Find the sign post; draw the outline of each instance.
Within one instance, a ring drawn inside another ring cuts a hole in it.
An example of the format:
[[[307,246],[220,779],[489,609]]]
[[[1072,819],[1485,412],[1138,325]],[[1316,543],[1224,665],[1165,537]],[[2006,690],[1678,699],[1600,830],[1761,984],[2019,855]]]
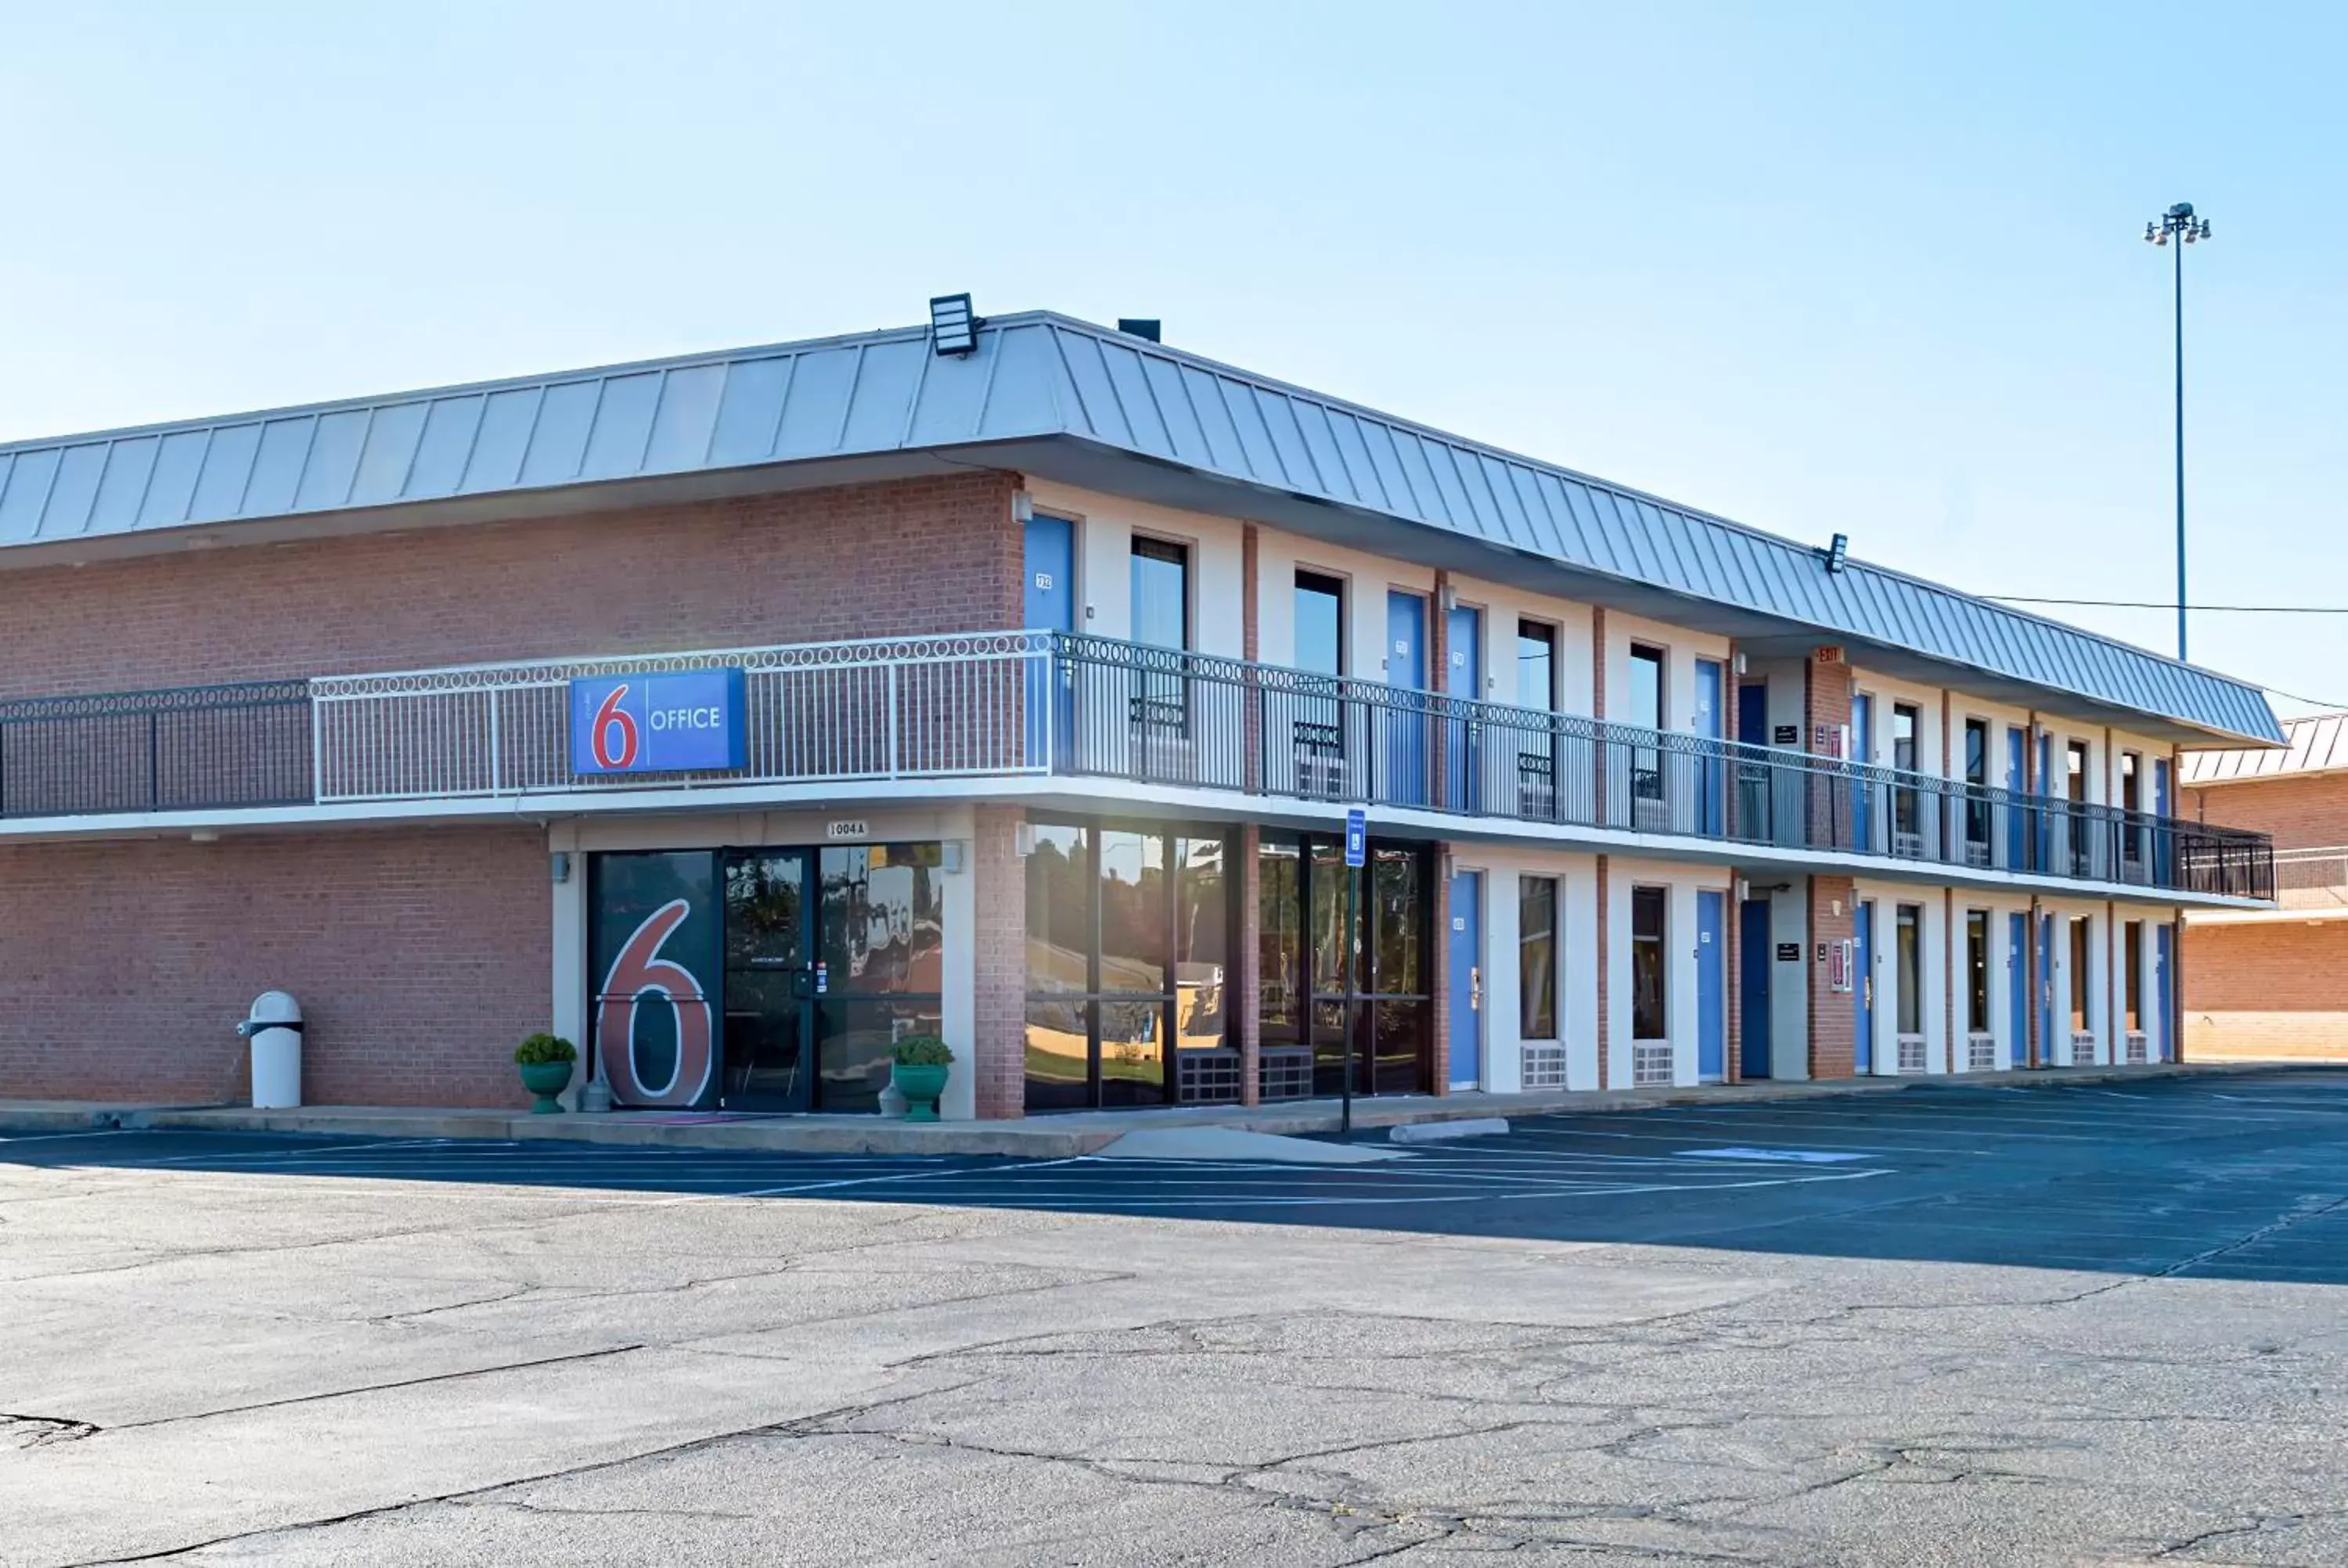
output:
[[[1349,1139],[1352,1134],[1356,1050],[1355,1033],[1360,950],[1357,928],[1359,872],[1365,862],[1366,821],[1365,810],[1358,808],[1348,811],[1345,826],[1346,908],[1341,951],[1345,968],[1344,976],[1342,1048],[1344,1055],[1341,1121],[1342,1134]]]

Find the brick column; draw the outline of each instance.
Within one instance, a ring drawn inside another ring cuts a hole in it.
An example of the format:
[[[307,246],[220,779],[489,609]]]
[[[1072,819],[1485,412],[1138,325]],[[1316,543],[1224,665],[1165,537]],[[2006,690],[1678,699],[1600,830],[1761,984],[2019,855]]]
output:
[[[1598,1087],[1602,1090],[1609,1086],[1610,1074],[1609,1062],[1611,1039],[1610,996],[1610,857],[1604,855],[1596,856],[1596,969]]]
[[[1437,844],[1432,861],[1436,883],[1433,900],[1432,951],[1427,955],[1431,989],[1429,993],[1432,1038],[1430,1044],[1431,1091],[1438,1096],[1449,1094],[1450,879],[1444,872],[1449,857],[1447,845]]]
[[[1236,877],[1239,903],[1231,958],[1232,982],[1228,998],[1228,1025],[1241,1059],[1240,1104],[1256,1106],[1261,1101],[1261,965],[1260,825],[1250,824],[1240,828],[1232,836],[1233,853],[1240,858]]]
[[[1812,755],[1838,756],[1844,750],[1840,735],[1851,718],[1851,677],[1840,647],[1814,648],[1805,664],[1805,746]],[[1851,804],[1846,788],[1826,775],[1811,774],[1807,790],[1810,843],[1814,847],[1842,846],[1852,837]]]
[[[1024,862],[1016,853],[1016,830],[1025,815],[1017,806],[982,804],[975,807],[973,853],[975,975],[973,1064],[976,1112],[981,1119],[1024,1116],[1026,913]]]
[[[1828,967],[1819,957],[1818,948],[1855,938],[1855,886],[1851,877],[1813,874],[1808,880],[1807,950],[1802,954],[1807,979],[1808,1021],[1808,1072],[1813,1079],[1842,1079],[1855,1076],[1856,1009],[1853,996],[1830,990]]]

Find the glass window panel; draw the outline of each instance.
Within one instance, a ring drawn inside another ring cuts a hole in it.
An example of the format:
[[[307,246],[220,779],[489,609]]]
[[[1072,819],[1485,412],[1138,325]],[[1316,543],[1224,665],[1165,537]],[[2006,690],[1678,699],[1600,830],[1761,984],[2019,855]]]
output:
[[[1220,838],[1183,838],[1176,840],[1175,968],[1177,1043],[1184,1048],[1220,1044],[1225,1032],[1224,999],[1228,976],[1228,890],[1224,875],[1225,844]]]
[[[1372,983],[1377,994],[1416,995],[1426,992],[1423,966],[1422,858],[1416,850],[1370,845],[1370,863],[1365,872],[1375,967]]]
[[[1898,908],[1896,943],[1897,1030],[1903,1035],[1921,1034],[1921,907],[1903,905]]]
[[[1424,1000],[1385,998],[1364,1005],[1374,1033],[1373,1092],[1385,1094],[1421,1092],[1426,1088],[1424,1068],[1431,1004]]]
[[[2124,928],[2125,992],[2126,1030],[2132,1033],[2142,1031],[2143,958],[2144,925],[2140,922],[2128,922]]]
[[[1550,877],[1522,877],[1519,886],[1519,958],[1520,1037],[1529,1040],[1554,1040],[1557,1036],[1557,880]]]
[[[938,995],[942,988],[942,920],[939,845],[931,844],[835,846],[821,851],[822,899],[819,950],[832,993]]]
[[[1967,1028],[1972,1034],[1990,1032],[1989,916],[1981,910],[1967,913],[1967,972],[1968,978]]]
[[[2069,920],[2071,1026],[2074,1032],[2084,1032],[2089,1028],[2089,921],[2085,917],[2075,917]]]
[[[1081,992],[1089,989],[1088,966],[1092,944],[1090,906],[1093,879],[1087,830],[1067,825],[1038,824],[1035,825],[1035,851],[1026,858],[1027,988],[1030,992]]]
[[[1104,828],[1096,833],[1101,894],[1101,948],[1098,989],[1102,994],[1163,993],[1169,989],[1169,887],[1167,876],[1167,838],[1158,834]]]
[[[1345,1061],[1351,1038],[1346,1003],[1335,1000],[1315,1000],[1312,1005],[1314,1094],[1324,1097],[1337,1095],[1343,1091]]]
[[[1346,990],[1344,927],[1347,903],[1347,868],[1344,866],[1342,845],[1317,840],[1311,847],[1312,985],[1315,995],[1339,994]]]
[[[2074,741],[2065,744],[2067,797],[2074,802],[2084,802],[2086,798],[2087,748],[2084,743]]]
[[[1635,644],[1630,652],[1630,723],[1659,730],[1665,728],[1663,710],[1663,654],[1660,650]]]
[[[2139,777],[2139,759],[2135,753],[2123,753],[2120,761],[2121,805],[2127,811],[2134,812],[2141,809],[2141,797]]]
[[[1968,719],[1965,725],[1965,743],[1964,776],[1967,782],[1978,785],[1987,784],[1988,749],[1988,726],[1983,721]]]
[[[1313,573],[1299,571],[1295,584],[1295,668],[1332,676],[1343,674],[1343,585],[1338,579]]]
[[[1025,1107],[1032,1112],[1085,1108],[1090,1102],[1088,1062],[1092,1002],[1080,998],[1057,996],[1027,999],[1025,1050]]]
[[[1894,706],[1893,745],[1892,767],[1905,771],[1914,771],[1917,767],[1917,740],[1921,709],[1914,705],[1902,703]]]
[[[1660,1040],[1668,1039],[1666,1002],[1667,968],[1665,956],[1666,890],[1660,888],[1642,887],[1632,889],[1632,1030],[1634,1040]]]
[[[1296,845],[1262,842],[1259,850],[1259,1010],[1263,1041],[1292,1042],[1302,1039],[1303,997],[1302,961],[1303,915],[1300,850]]]
[[[1554,628],[1534,621],[1519,621],[1518,635],[1518,686],[1516,701],[1519,706],[1544,711],[1553,710],[1556,700],[1556,633]]]
[[[819,1050],[818,1110],[836,1112],[877,1112],[880,1093],[890,1080],[894,1043],[911,1035],[942,1033],[942,1020],[937,1001],[901,999],[864,1000],[829,997],[820,1004],[822,1033]]]
[[[1188,548],[1179,544],[1137,537],[1131,543],[1131,639],[1138,643],[1172,649],[1189,648],[1188,586]]]
[[[1158,1001],[1102,1000],[1097,1004],[1098,1011],[1101,1103],[1106,1107],[1164,1103],[1167,1099],[1168,1057],[1164,1003]]]

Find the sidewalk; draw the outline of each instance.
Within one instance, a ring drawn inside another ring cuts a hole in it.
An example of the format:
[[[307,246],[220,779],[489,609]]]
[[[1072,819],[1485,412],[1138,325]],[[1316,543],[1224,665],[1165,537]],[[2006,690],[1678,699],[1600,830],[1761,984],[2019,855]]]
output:
[[[1016,1120],[918,1123],[849,1115],[780,1115],[684,1122],[672,1113],[633,1112],[538,1116],[514,1112],[395,1107],[324,1106],[287,1110],[73,1102],[0,1101],[0,1130],[23,1134],[115,1127],[311,1133],[365,1138],[551,1139],[596,1143],[808,1153],[1013,1156],[1030,1159],[1068,1158],[1095,1153],[1126,1133],[1145,1128],[1228,1127],[1274,1134],[1334,1132],[1340,1128],[1341,1108],[1335,1100],[1310,1100],[1251,1108],[1227,1105],[1139,1111],[1067,1112]],[[1635,1090],[1392,1097],[1355,1101],[1354,1127],[1375,1130],[1429,1122],[1914,1091],[1960,1083],[2027,1089],[2198,1074],[2305,1070],[2295,1062],[2213,1062],[1807,1081],[1792,1081]]]

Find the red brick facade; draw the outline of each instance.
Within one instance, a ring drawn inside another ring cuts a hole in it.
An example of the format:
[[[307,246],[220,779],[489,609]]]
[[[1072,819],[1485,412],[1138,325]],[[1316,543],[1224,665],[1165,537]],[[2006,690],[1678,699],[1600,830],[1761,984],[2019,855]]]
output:
[[[1829,949],[1837,943],[1856,939],[1855,887],[1851,877],[1814,874],[1808,878],[1807,945],[1803,954],[1803,969],[1807,978],[1808,1071],[1813,1079],[1847,1078],[1856,1075],[1856,1009],[1850,994],[1830,990],[1830,968],[1819,957],[1821,947]]]
[[[1023,616],[1021,534],[1010,513],[1016,476],[976,471],[964,476],[782,494],[675,507],[160,555],[92,565],[0,572],[0,697],[69,694],[507,660],[634,652],[1017,627]]]
[[[515,1041],[550,1024],[552,899],[543,831],[532,826],[452,827],[232,836],[207,845],[179,839],[0,845],[0,930],[9,934],[0,991],[0,1098],[102,1099],[139,1102],[209,1103],[242,1098],[250,1081],[234,1026],[262,990],[290,990],[304,1009],[304,1081],[308,1102],[519,1107],[527,1103],[510,1058]]]
[[[2209,788],[2185,788],[2180,813],[2186,819],[2271,834],[2277,849],[2348,845],[2348,774],[2301,774]]]
[[[1019,807],[981,805],[974,813],[973,873],[975,876],[973,1061],[976,1114],[983,1119],[1023,1116],[1025,1090],[1026,901],[1025,864],[1017,853],[1016,838],[1025,815]]]

